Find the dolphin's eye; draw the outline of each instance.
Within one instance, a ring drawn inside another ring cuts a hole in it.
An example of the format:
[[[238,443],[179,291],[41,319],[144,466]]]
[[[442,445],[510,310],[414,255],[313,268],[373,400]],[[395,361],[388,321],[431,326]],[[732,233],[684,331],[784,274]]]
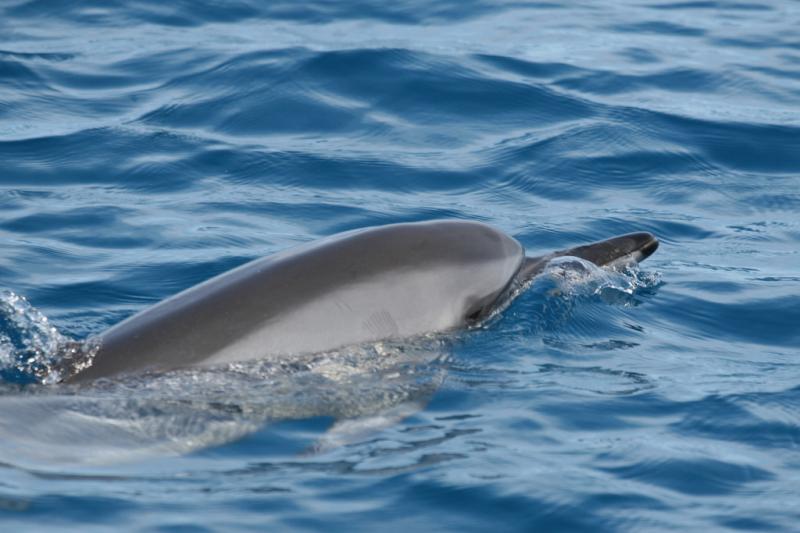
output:
[[[470,323],[477,322],[482,315],[484,310],[483,307],[478,307],[477,309],[473,310],[467,314],[466,319],[466,321]]]

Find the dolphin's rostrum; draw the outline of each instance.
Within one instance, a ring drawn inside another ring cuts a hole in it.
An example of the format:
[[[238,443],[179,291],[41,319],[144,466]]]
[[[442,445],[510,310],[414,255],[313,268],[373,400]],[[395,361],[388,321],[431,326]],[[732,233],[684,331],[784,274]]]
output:
[[[145,371],[162,371],[186,367],[326,351],[349,345],[458,329],[480,321],[505,301],[509,288],[537,276],[552,257],[576,256],[601,266],[628,261],[641,261],[655,251],[659,243],[650,233],[635,233],[538,257],[526,257],[519,241],[481,222],[445,220],[388,225],[345,232],[248,263],[178,294],[115,325],[98,337],[99,347],[90,366],[68,379],[78,381]]]

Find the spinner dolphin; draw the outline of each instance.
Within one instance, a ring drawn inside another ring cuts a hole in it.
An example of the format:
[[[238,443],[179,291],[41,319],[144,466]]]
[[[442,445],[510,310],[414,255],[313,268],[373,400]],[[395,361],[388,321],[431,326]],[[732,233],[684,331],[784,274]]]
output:
[[[551,258],[574,255],[600,266],[643,260],[655,251],[659,242],[650,233],[634,233],[537,257],[527,257],[520,242],[488,225],[472,221],[444,220],[387,225],[350,231],[306,244],[242,265],[165,300],[113,326],[97,338],[97,350],[90,365],[67,380],[75,382],[125,374],[174,369],[326,351],[350,345],[455,330],[479,323],[507,300],[512,290],[539,274]]]

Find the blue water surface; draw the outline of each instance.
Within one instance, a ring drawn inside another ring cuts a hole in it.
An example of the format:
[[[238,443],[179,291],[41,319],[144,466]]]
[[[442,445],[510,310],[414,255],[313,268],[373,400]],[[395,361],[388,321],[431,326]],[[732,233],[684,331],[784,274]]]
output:
[[[606,2],[293,0],[4,0],[0,5],[0,415],[0,525],[3,531],[588,531],[791,531],[800,525],[800,5],[796,0],[654,2],[615,0]],[[555,264],[503,313],[481,328],[445,338],[357,348],[309,357],[291,366],[272,362],[107,382],[79,389],[48,383],[65,355],[57,350],[69,339],[83,339],[170,295],[249,260],[339,231],[379,224],[438,218],[482,220],[516,236],[532,255],[643,229],[657,235],[663,246],[637,271],[618,273]]]

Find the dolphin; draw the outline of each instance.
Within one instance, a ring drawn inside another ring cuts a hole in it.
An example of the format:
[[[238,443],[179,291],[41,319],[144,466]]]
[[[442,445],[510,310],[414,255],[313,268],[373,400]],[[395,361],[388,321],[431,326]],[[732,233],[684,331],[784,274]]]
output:
[[[321,352],[357,344],[446,332],[479,324],[512,297],[515,291],[542,271],[553,257],[576,256],[602,267],[643,260],[656,251],[659,241],[649,233],[634,233],[537,257],[527,257],[519,241],[484,223],[459,220],[438,220],[425,222],[401,223],[353,230],[302,245],[245,264],[177,294],[109,328],[93,341],[95,351],[90,362],[64,381],[79,382],[134,373],[153,372]]]

